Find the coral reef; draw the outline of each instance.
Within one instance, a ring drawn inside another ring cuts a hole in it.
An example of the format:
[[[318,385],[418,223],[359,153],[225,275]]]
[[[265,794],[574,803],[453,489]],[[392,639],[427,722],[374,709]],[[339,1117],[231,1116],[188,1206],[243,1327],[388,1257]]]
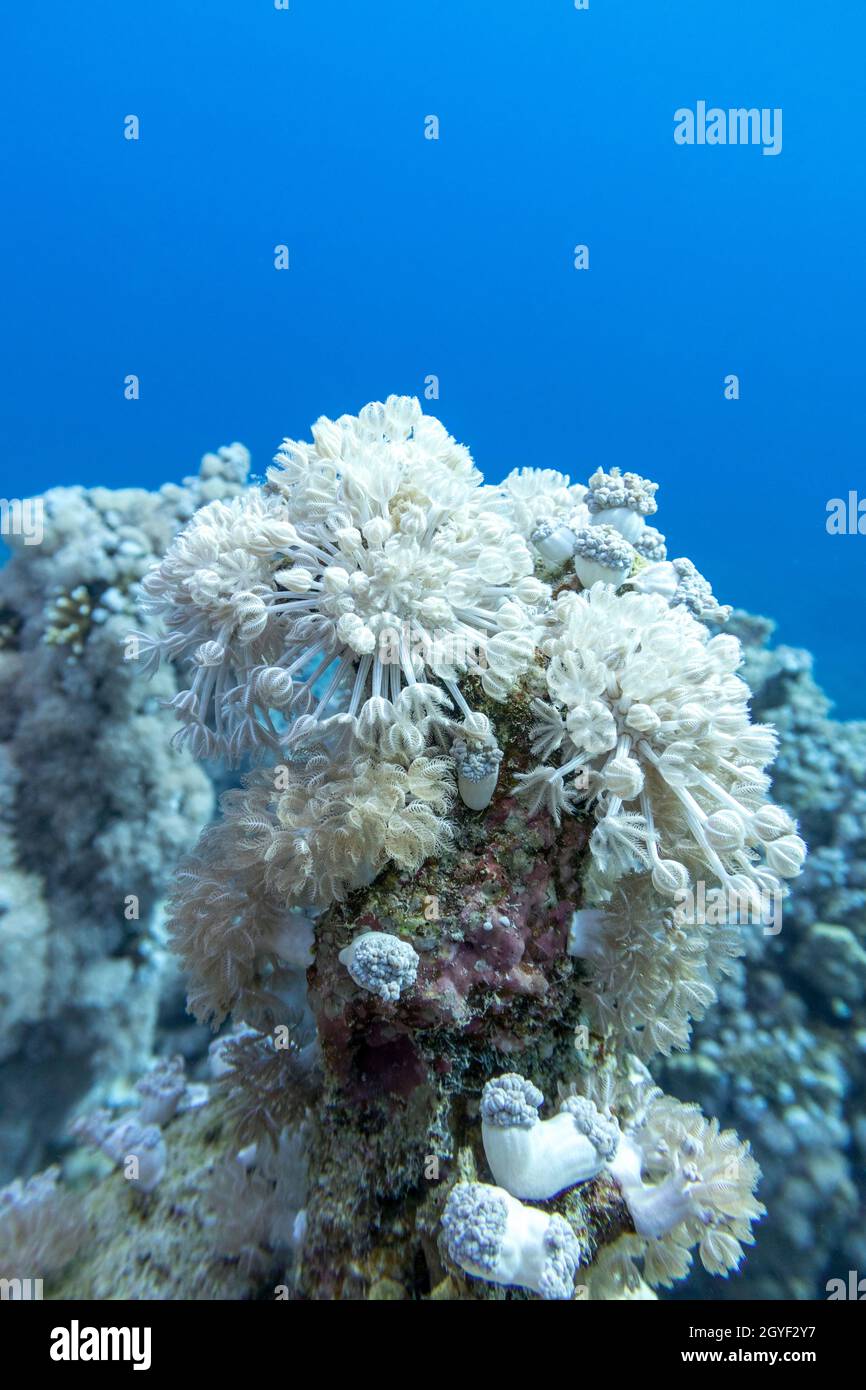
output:
[[[204,502],[242,491],[250,463],[246,450],[236,445],[204,458],[199,475],[151,494],[140,489],[54,488],[43,496],[44,532],[41,546],[29,546],[12,536],[13,556],[0,572],[0,784],[0,863],[3,880],[0,898],[0,1176],[32,1170],[56,1155],[67,1117],[75,1104],[96,1104],[140,1074],[152,1057],[160,1009],[175,971],[164,947],[161,901],[172,868],[213,812],[211,777],[170,747],[172,716],[163,706],[177,691],[176,675],[169,665],[149,688],[136,679],[136,669],[121,660],[130,622],[143,622],[141,580],[176,532]]]
[[[596,471],[586,487],[561,473],[525,468],[485,486],[467,451],[411,399],[392,397],[355,415],[317,421],[309,443],[286,441],[266,479],[245,484],[247,461],[239,447],[206,458],[200,479],[126,502],[73,489],[74,506],[99,513],[98,575],[89,570],[59,522],[43,574],[17,555],[6,578],[1,678],[14,695],[4,715],[0,951],[19,985],[0,998],[11,1071],[33,1067],[31,1031],[73,1007],[94,1075],[61,1094],[74,1137],[98,1151],[66,1153],[66,1175],[92,1240],[60,1240],[57,1254],[26,1234],[64,1191],[53,1174],[11,1189],[12,1240],[49,1279],[48,1296],[296,1299],[623,1299],[728,1293],[807,1298],[823,1279],[864,1260],[855,1155],[864,1149],[866,726],[837,726],[796,651],[766,648],[769,629],[722,605],[686,558],[667,560],[653,484],[634,473]],[[29,718],[51,739],[47,706],[81,701],[93,770],[75,770],[76,793],[65,800],[34,786]],[[198,1023],[218,1030],[204,1087],[201,1035],[155,1025],[170,979],[163,946],[172,945],[187,975],[188,1006]],[[162,932],[160,905],[172,856],[209,820],[212,782],[225,786],[219,814],[177,871]],[[142,784],[133,807],[105,804],[122,764]],[[34,851],[49,826],[62,851],[54,878]],[[38,700],[23,708],[22,665],[40,671]],[[133,513],[148,543],[124,550]],[[143,905],[125,925],[121,906],[130,893]]]
[[[748,962],[736,963],[732,976],[720,987],[718,1007],[696,1028],[690,1052],[671,1058],[658,1076],[673,1093],[696,1101],[749,1134],[764,1174],[761,1191],[769,1213],[744,1274],[719,1291],[724,1296],[766,1298],[826,1297],[826,1280],[866,1264],[864,1167],[866,1075],[866,723],[833,721],[828,701],[813,679],[811,657],[804,651],[770,644],[774,624],[738,611],[727,626],[744,643],[744,668],[757,718],[770,720],[779,734],[779,753],[773,769],[773,797],[799,819],[811,850],[804,871],[784,909],[766,928],[758,925],[747,934]],[[707,1290],[698,1277],[682,1285],[684,1296],[702,1296]]]

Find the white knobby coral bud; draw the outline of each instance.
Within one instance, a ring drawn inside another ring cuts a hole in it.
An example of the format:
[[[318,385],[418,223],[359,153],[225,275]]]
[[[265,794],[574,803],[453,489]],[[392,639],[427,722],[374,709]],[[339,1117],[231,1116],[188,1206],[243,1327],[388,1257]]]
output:
[[[277,572],[274,577],[276,583],[283,589],[291,593],[306,593],[312,588],[314,581],[314,576],[311,571],[301,566],[294,566]]]
[[[511,630],[498,632],[486,645],[485,654],[490,670],[511,680],[528,666],[534,656],[534,643],[531,638],[520,632]]]
[[[334,533],[335,538],[339,547],[354,563],[357,559],[357,552],[363,549],[363,539],[362,532],[354,525],[350,526],[338,526]]]
[[[633,800],[639,796],[644,784],[644,775],[639,763],[634,759],[624,755],[616,755],[606,763],[601,774],[603,787],[613,795],[625,802]]]
[[[664,535],[654,527],[645,525],[636,539],[632,542],[639,554],[652,563],[661,562],[666,559],[667,553]]]
[[[711,717],[707,709],[695,702],[690,702],[682,706],[677,713],[676,724],[678,736],[682,738],[696,739],[704,737],[711,724]]]
[[[372,653],[376,646],[376,640],[373,632],[353,611],[342,615],[338,621],[336,630],[338,638],[350,646],[355,653],[359,655]]]
[[[576,748],[580,749],[582,754],[590,758],[614,748],[617,743],[617,730],[614,718],[607,704],[597,699],[587,699],[584,703],[569,709],[565,722],[570,737]]]
[[[369,931],[361,934],[339,953],[339,959],[357,985],[387,1002],[396,1002],[403,993],[414,985],[420,958],[418,954],[410,944],[388,933]]]
[[[447,1251],[452,1261],[468,1274],[498,1284],[528,1289],[547,1299],[569,1300],[573,1295],[575,1273],[580,1261],[580,1248],[573,1231],[562,1216],[527,1207],[502,1188],[486,1184],[462,1182],[452,1188],[443,1214],[442,1225]]]
[[[501,627],[506,630],[517,631],[526,626],[526,614],[524,609],[517,603],[506,601],[497,610],[497,619]]]
[[[267,625],[268,617],[267,608],[261,596],[250,592],[240,592],[233,598],[233,608],[238,624],[238,634],[240,642],[245,643],[253,641],[263,633]]]
[[[462,800],[472,810],[479,811],[485,809],[490,803],[498,781],[500,765],[503,757],[502,750],[495,745],[468,742],[462,738],[456,738],[451,749],[457,771],[458,792]]]
[[[287,708],[292,703],[293,681],[291,675],[281,667],[264,667],[258,671],[255,677],[255,690],[257,699],[264,705],[276,709]]]
[[[420,603],[419,616],[422,622],[428,630],[451,623],[454,617],[452,607],[442,596],[428,596]]]
[[[658,485],[632,472],[621,473],[620,469],[615,467],[608,474],[599,468],[589,481],[589,490],[585,499],[593,524],[604,524],[615,528],[631,543],[639,538],[645,526],[645,517],[654,513],[658,509],[654,496]]]
[[[625,719],[625,724],[628,729],[636,733],[652,734],[658,729],[661,721],[659,715],[648,705],[638,702],[631,705]]]
[[[766,804],[753,813],[749,822],[749,830],[752,835],[763,841],[773,841],[784,835],[795,833],[795,823],[788,813],[778,806],[771,804]]]
[[[531,607],[535,607],[544,601],[549,591],[546,585],[542,584],[534,575],[522,577],[513,587],[515,596],[521,603]]]
[[[562,567],[574,556],[576,537],[575,532],[569,527],[563,524],[553,525],[548,522],[544,522],[532,533],[531,542],[545,563],[553,567]]]
[[[630,579],[630,587],[642,593],[657,594],[667,602],[671,602],[676,594],[679,582],[679,576],[673,564],[663,560],[645,566]],[[644,553],[639,539],[635,547],[640,553]]]
[[[286,520],[275,517],[267,517],[260,520],[255,527],[250,529],[246,538],[246,546],[255,555],[266,556],[275,551],[286,551],[298,543],[298,535],[294,526]]]
[[[707,841],[715,850],[726,852],[743,847],[746,831],[745,819],[732,809],[723,809],[713,813],[706,818],[703,828]]]
[[[509,556],[501,550],[491,546],[480,551],[476,559],[476,567],[478,572],[487,583],[499,585],[507,583],[512,578],[512,568]]]
[[[221,643],[216,641],[209,641],[200,645],[195,652],[194,661],[199,665],[203,667],[217,666],[221,664],[226,654],[225,646]]]
[[[615,1151],[618,1134],[615,1122],[606,1120],[589,1101],[574,1106],[569,1101],[559,1114],[542,1123],[537,1112],[544,1099],[538,1088],[517,1074],[509,1073],[488,1082],[484,1088],[481,1101],[482,1135],[486,1156],[494,1177],[499,1184],[518,1197],[546,1200],[566,1188],[594,1177]]]
[[[195,604],[201,607],[206,607],[220,596],[222,581],[219,575],[213,570],[201,568],[195,571],[186,582],[186,587],[189,595]]]
[[[683,864],[672,860],[657,860],[653,866],[652,873],[652,882],[657,891],[663,895],[673,897],[687,891],[690,883],[690,875]]]
[[[378,548],[384,545],[393,532],[393,527],[390,521],[380,516],[373,518],[362,527],[363,536],[371,547]]]
[[[574,570],[582,585],[587,588],[598,582],[608,584],[616,588],[623,584],[630,572],[635,558],[634,549],[615,528],[605,525],[596,525],[582,528],[575,537]]]
[[[349,573],[342,566],[330,565],[325,570],[322,576],[322,584],[326,593],[333,595],[341,594],[349,584]]]
[[[784,835],[766,845],[766,857],[768,866],[772,872],[783,878],[794,878],[801,872],[807,849],[804,841],[798,835]]]
[[[695,748],[684,742],[675,742],[668,746],[657,761],[657,769],[671,787],[679,788],[688,786],[696,781],[699,774],[695,766]]]

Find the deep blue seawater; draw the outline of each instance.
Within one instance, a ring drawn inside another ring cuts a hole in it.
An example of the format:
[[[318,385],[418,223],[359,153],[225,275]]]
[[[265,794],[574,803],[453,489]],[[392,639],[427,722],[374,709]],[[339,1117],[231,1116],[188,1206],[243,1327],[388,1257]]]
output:
[[[826,501],[855,489],[864,498],[864,65],[866,6],[862,0],[592,0],[586,12],[565,0],[292,0],[286,12],[263,0],[6,0],[0,19],[0,139],[3,161],[0,497],[28,495],[55,484],[155,485],[194,471],[204,450],[240,438],[262,471],[284,434],[304,436],[319,413],[339,414],[392,392],[422,394],[429,374],[439,377],[439,400],[428,405],[469,446],[489,481],[522,464],[559,468],[582,480],[599,464],[637,469],[661,483],[659,518],[674,555],[689,554],[724,599],[777,618],[780,638],[815,651],[818,677],[845,716],[866,715],[863,603],[866,536],[826,534]],[[676,146],[674,110],[698,105],[783,109],[783,151],[773,158],[754,147]],[[574,270],[573,247],[589,245],[590,270]],[[140,376],[140,400],[124,400],[124,377]],[[274,246],[289,246],[290,270],[274,270]],[[140,140],[124,139],[124,117],[139,116]],[[725,400],[724,378],[739,376],[740,400]],[[428,115],[439,117],[440,139],[423,138]]]

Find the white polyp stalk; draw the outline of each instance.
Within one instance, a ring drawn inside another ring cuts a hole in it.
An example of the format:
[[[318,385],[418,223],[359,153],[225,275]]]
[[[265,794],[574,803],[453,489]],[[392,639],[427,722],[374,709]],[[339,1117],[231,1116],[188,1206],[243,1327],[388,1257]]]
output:
[[[732,795],[714,781],[708,774],[702,772],[697,774],[696,779],[701,787],[712,795],[723,804],[734,810],[742,817],[744,813],[744,808]]]
[[[457,685],[453,682],[445,679],[443,683],[445,687],[457,706],[463,714],[466,719],[471,718],[472,712],[462,695]]]
[[[718,855],[708,841],[703,829],[703,822],[706,818],[706,814],[687,790],[670,782],[660,774],[668,787],[681,803],[687,823],[696,841],[701,847],[721,883],[727,884],[730,877]],[[658,771],[659,761],[646,742],[642,741],[640,748]]]
[[[606,913],[597,909],[582,909],[573,912],[568,934],[567,951],[568,956],[580,958],[590,958],[599,955],[599,938]]]
[[[688,1218],[691,1213],[692,1207],[684,1189],[681,1176],[674,1174],[655,1186],[644,1185],[624,1187],[623,1192],[637,1234],[647,1239],[659,1239]]]
[[[573,563],[574,571],[584,588],[588,589],[598,582],[617,588],[624,583],[630,572],[631,565],[614,569],[603,565],[598,561],[586,558],[577,553],[574,557]]]
[[[505,1190],[499,1194],[508,1206],[507,1221],[495,1267],[490,1273],[477,1268],[467,1268],[467,1272],[474,1273],[495,1283],[518,1286],[540,1293],[543,1289],[543,1278],[549,1255],[545,1240],[550,1222],[550,1214],[524,1205],[515,1199]]]
[[[372,659],[371,655],[364,655],[361,659],[357,669],[348,711],[349,716],[354,717],[357,713],[364,691]]]
[[[336,669],[313,713],[313,717],[317,718],[327,708],[350,665],[349,659],[344,656],[340,660]]]
[[[679,581],[676,572],[672,563],[668,561],[656,561],[649,564],[632,577],[631,583],[634,588],[643,593],[653,593],[665,599],[669,604],[675,596]]]
[[[566,564],[574,554],[576,538],[574,530],[566,525],[562,524],[551,530],[550,534],[532,542],[541,557],[550,565],[560,566]]]
[[[577,1129],[573,1117],[567,1113],[561,1113],[549,1120],[535,1123],[529,1127],[512,1126],[504,1127],[482,1121],[482,1136],[487,1159],[496,1182],[517,1197],[540,1200],[546,1200],[567,1188],[594,1177],[601,1169],[602,1161],[589,1139]]]
[[[556,770],[558,775],[556,780],[564,781],[567,776],[578,768],[586,765],[586,757],[582,754],[580,754]]]
[[[482,811],[490,804],[498,782],[499,774],[498,764],[489,775],[482,778],[473,780],[466,777],[458,771],[458,792],[465,805],[473,811]]]
[[[400,661],[402,670],[408,685],[416,684],[416,678],[412,666],[406,638],[405,632],[401,632],[400,645]]]
[[[645,1185],[641,1177],[642,1161],[640,1150],[628,1135],[622,1134],[615,1157],[607,1164],[607,1170],[620,1185],[637,1233],[647,1239],[658,1239],[686,1219],[691,1214],[692,1206],[686,1194],[683,1175],[675,1172],[658,1185]]]
[[[318,656],[325,646],[324,641],[319,643],[292,660],[290,652],[279,658],[274,664],[284,670],[287,674],[292,675],[310,660]]]
[[[334,653],[326,653],[319,664],[307,679],[307,680],[297,687],[297,695],[299,696],[305,692],[309,693],[317,680],[327,670],[334,658]],[[292,703],[295,703],[294,697]]]
[[[590,518],[590,525],[609,525],[619,532],[626,540],[633,544],[638,540],[646,524],[642,515],[629,507],[615,507],[592,514]]]
[[[456,607],[453,610],[456,616],[463,622],[468,618],[472,619],[472,624],[467,626],[468,632],[479,625],[485,626],[495,630],[498,625],[495,616],[479,609]]]

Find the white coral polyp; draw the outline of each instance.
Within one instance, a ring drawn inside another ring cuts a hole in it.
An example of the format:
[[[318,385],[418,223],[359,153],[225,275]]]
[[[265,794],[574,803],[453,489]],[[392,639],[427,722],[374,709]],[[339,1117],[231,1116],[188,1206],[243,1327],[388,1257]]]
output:
[[[580,1261],[580,1250],[576,1237],[562,1216],[525,1206],[505,1189],[482,1183],[459,1182],[450,1191],[442,1220],[442,1226],[447,1252],[454,1264],[470,1275],[496,1284],[520,1287],[537,1293],[544,1299],[567,1300],[573,1296],[575,1274]]]
[[[517,1197],[546,1201],[565,1189],[594,1177],[615,1153],[619,1140],[619,1131],[615,1122],[601,1115],[591,1101],[575,1096],[566,1102],[558,1114],[542,1122],[537,1112],[543,1101],[542,1092],[517,1073],[508,1073],[485,1084],[481,1102],[482,1132],[485,1154],[496,1182]]]
[[[591,802],[598,822],[590,843],[600,874],[611,881],[634,868],[648,869],[658,892],[672,897],[687,889],[690,879],[706,874],[739,895],[782,891],[778,879],[797,875],[806,849],[790,821],[766,802],[767,781],[762,771],[775,754],[776,740],[772,729],[750,723],[748,687],[735,674],[741,658],[739,644],[732,636],[714,636],[682,605],[671,608],[658,594],[618,593],[601,583],[586,592],[562,594],[555,605],[556,629],[543,646],[550,659],[545,677],[551,701],[534,700],[533,751],[546,762],[517,779],[533,811],[544,805],[557,819],[583,799]]]
[[[533,661],[541,629],[536,610],[547,602],[549,590],[534,576],[530,549],[496,490],[484,487],[468,453],[413,398],[391,397],[354,415],[316,423],[312,443],[285,441],[265,486],[229,503],[214,502],[197,513],[144,584],[151,606],[165,622],[166,638],[148,653],[193,661],[191,687],[175,705],[187,740],[198,755],[239,757],[247,750],[280,747],[287,722],[308,715],[304,731],[341,706],[355,719],[375,696],[395,702],[401,691],[418,683],[440,683],[463,718],[471,713],[458,684],[468,672],[476,673],[487,696],[504,700]]]
[[[489,489],[492,507],[506,515],[522,536],[532,543],[548,564],[559,566],[572,556],[574,533],[589,523],[590,514],[585,502],[588,489],[580,484],[572,484],[568,476],[554,470],[524,467],[513,470],[497,487]],[[549,544],[551,536],[556,538]]]
[[[388,933],[369,931],[360,934],[339,953],[339,960],[346,968],[354,982],[361,988],[376,995],[385,1002],[396,1002],[415,982],[420,957],[410,944]]]

